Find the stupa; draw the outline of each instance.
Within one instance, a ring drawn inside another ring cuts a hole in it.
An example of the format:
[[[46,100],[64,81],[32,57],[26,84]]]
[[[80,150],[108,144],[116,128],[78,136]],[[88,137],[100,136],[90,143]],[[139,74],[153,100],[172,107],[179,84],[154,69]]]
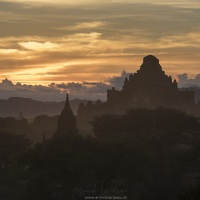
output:
[[[70,109],[69,96],[67,93],[66,98],[66,100],[64,109],[62,111],[60,116],[58,120],[58,125],[56,133],[59,134],[69,134],[73,133],[72,134],[76,132],[77,131],[76,126],[76,119],[71,108]]]

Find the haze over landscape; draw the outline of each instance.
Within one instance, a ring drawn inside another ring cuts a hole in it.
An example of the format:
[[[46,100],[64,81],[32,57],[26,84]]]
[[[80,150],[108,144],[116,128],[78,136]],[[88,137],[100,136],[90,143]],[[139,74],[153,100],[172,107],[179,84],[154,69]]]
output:
[[[46,0],[14,0],[1,0],[0,3],[0,78],[2,81],[0,84],[0,99],[6,99],[13,96],[29,97],[37,100],[48,101],[60,101],[64,99],[64,95],[66,91],[70,92],[70,98],[106,99],[106,89],[114,86],[120,89],[124,78],[128,76],[130,72],[135,72],[140,64],[142,59],[145,55],[152,54],[157,56],[160,60],[164,70],[174,78],[179,79],[179,86],[192,85],[200,85],[199,70],[200,28],[199,23],[200,17],[199,13],[200,7],[200,2],[196,0],[166,1],[146,0],[139,1],[105,0],[101,1],[93,0],[58,1]],[[127,71],[122,73],[123,70]]]

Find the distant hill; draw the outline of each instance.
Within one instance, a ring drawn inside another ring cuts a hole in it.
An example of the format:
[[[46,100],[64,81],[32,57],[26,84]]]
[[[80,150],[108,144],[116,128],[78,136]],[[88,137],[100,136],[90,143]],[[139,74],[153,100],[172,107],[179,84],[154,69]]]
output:
[[[59,115],[64,106],[65,102],[45,102],[33,100],[29,98],[13,97],[10,98],[6,100],[0,99],[0,117],[6,117],[10,116],[14,117],[18,117],[20,112],[23,112],[23,114],[25,118],[29,118],[44,114],[47,115],[51,116],[55,115]],[[72,99],[74,100],[70,100],[70,104],[73,111],[75,115],[76,115],[78,107],[80,103],[84,103],[84,104],[89,100]]]

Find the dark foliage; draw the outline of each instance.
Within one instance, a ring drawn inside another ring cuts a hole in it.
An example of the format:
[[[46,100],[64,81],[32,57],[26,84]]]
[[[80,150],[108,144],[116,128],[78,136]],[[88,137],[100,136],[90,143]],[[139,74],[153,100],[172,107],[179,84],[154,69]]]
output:
[[[52,137],[52,136],[56,131],[58,120],[59,116],[50,116],[52,117],[45,115],[41,115],[36,117],[35,117],[33,121],[30,125],[32,133],[30,136],[31,139],[37,141],[35,140],[41,141],[42,139],[42,135],[44,132],[47,139],[48,139]]]
[[[199,184],[189,187],[191,182],[198,176],[200,163],[199,160],[199,125],[197,119],[177,111],[161,109],[155,110],[138,109],[132,110],[121,116],[112,115],[96,118],[93,123],[96,137],[82,137],[75,132],[64,134],[55,134],[51,139],[35,145],[28,149],[28,143],[22,136],[5,133],[0,134],[0,146],[1,160],[0,179],[1,183],[0,194],[0,199],[11,200],[80,200],[86,197],[108,196],[127,197],[131,200],[144,200],[148,199],[153,200],[184,200],[195,199],[198,194],[199,188]]]
[[[139,135],[144,134],[149,136],[163,133],[171,134],[180,133],[184,132],[199,131],[199,124],[198,119],[192,116],[188,115],[183,112],[170,109],[159,108],[155,110],[143,109],[136,109],[130,110],[125,114],[121,116],[115,115],[104,115],[96,118],[92,121],[93,131],[96,136],[100,137],[104,137],[115,136],[123,134],[128,135]]]
[[[8,117],[6,118],[0,118],[0,129],[1,133],[2,131],[6,132],[5,131],[18,134],[27,134],[25,133],[30,132],[30,129],[27,119],[24,118],[20,120],[18,120],[13,117]]]
[[[22,135],[10,134],[12,133],[4,132],[0,132],[0,199],[4,200],[22,199],[22,197],[25,191],[25,184],[27,179],[25,173],[26,175],[25,169],[24,171],[25,165],[21,163],[21,159],[24,154],[28,149],[30,144],[28,140]]]

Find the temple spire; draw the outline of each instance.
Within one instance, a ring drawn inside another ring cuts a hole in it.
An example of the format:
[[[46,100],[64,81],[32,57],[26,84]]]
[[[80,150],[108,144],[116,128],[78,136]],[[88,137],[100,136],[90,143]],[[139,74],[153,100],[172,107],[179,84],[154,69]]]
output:
[[[76,125],[76,119],[71,108],[70,107],[69,99],[69,95],[67,92],[66,99],[66,100],[64,108],[62,111],[60,117],[59,115],[58,123],[57,132],[55,133],[60,134],[68,134],[75,133],[77,132]]]
[[[68,108],[70,108],[69,98],[69,94],[67,92],[66,96],[65,109]]]

